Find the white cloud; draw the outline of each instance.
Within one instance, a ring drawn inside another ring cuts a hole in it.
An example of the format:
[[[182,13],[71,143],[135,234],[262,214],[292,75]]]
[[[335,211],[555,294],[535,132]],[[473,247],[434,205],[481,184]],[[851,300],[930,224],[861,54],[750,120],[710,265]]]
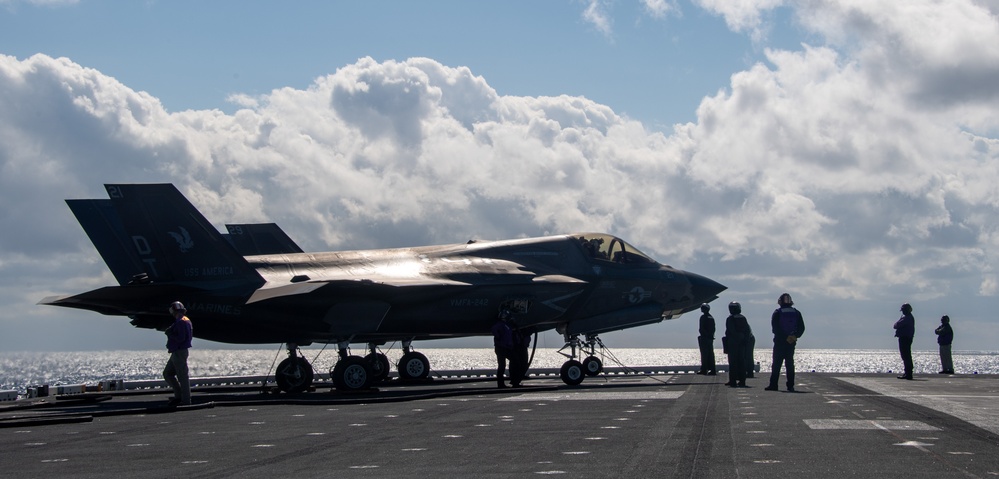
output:
[[[769,29],[764,20],[763,16],[776,8],[783,6],[785,0],[694,0],[697,5],[709,11],[722,16],[725,20],[727,25],[732,31],[749,33],[754,41],[759,41],[763,39]]]
[[[993,113],[999,102],[999,82],[994,81],[999,75],[999,24],[996,14],[971,1],[954,1],[945,5],[928,1],[896,2],[844,1],[835,2],[811,2],[809,7],[798,10],[798,17],[805,26],[823,35],[833,45],[844,48],[864,66],[863,72],[872,83],[889,83],[912,108],[931,109],[960,109],[963,126],[980,131],[997,128],[997,119]]]
[[[974,78],[995,73],[996,17],[968,2],[869,5],[844,1],[807,3],[795,10],[803,25],[830,41],[793,50],[766,50],[766,61],[732,75],[730,87],[702,100],[694,121],[665,136],[584,97],[503,97],[467,68],[446,66],[427,58],[380,62],[365,58],[316,80],[308,89],[281,88],[260,96],[233,95],[241,110],[166,112],[157,99],[71,61],[39,55],[23,60],[0,55],[0,223],[0,299],[18,316],[47,315],[31,305],[46,294],[74,292],[113,282],[61,199],[104,196],[101,183],[172,181],[214,222],[276,221],[308,250],[373,248],[592,230],[617,233],[667,263],[710,268],[704,272],[770,308],[776,289],[792,290],[797,297],[835,301],[945,300],[948,296],[995,295],[999,241],[999,147],[995,86]],[[747,2],[727,7],[739,32],[757,27],[753,14],[777,4]],[[949,38],[934,44],[910,28],[913,22]],[[984,38],[975,44],[962,28]],[[929,11],[942,25],[922,20]],[[940,82],[947,74],[966,81]]]
[[[613,31],[611,18],[606,11],[604,0],[589,0],[587,5],[582,14],[583,20],[591,25],[601,33],[609,38],[612,35]]]
[[[678,13],[679,9],[675,2],[670,0],[642,0],[642,4],[644,5],[646,12],[654,18],[661,19],[672,13]]]

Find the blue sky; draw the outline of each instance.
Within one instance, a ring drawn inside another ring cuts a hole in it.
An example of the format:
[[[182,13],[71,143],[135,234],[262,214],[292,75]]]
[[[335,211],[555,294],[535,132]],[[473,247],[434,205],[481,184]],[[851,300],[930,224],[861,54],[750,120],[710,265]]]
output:
[[[730,288],[716,305],[739,299],[760,337],[779,294],[788,290],[806,315],[806,348],[893,348],[892,326],[902,302],[913,302],[917,319],[916,349],[935,349],[933,327],[948,313],[957,332],[956,349],[995,349],[999,338],[993,312],[999,287],[999,83],[999,6],[980,0],[877,2],[834,0],[815,2],[694,0],[495,2],[128,2],[0,0],[0,256],[0,349],[159,348],[159,334],[133,329],[120,319],[34,305],[44,296],[79,292],[115,283],[62,200],[104,196],[103,182],[173,182],[215,223],[276,221],[308,251],[377,248],[588,231],[616,233],[663,262],[717,279]],[[695,347],[696,317],[609,335],[612,346]]]
[[[235,108],[225,100],[232,93],[259,95],[283,87],[305,88],[316,78],[369,55],[377,61],[427,57],[449,66],[466,66],[483,77],[502,95],[581,95],[652,126],[669,130],[674,123],[692,121],[700,99],[726,87],[730,75],[762,59],[762,50],[745,35],[728,30],[723,18],[683,2],[658,19],[639,1],[600,3],[598,8],[609,18],[611,31],[604,31],[583,16],[590,4],[582,1],[508,2],[297,2],[281,5],[271,2],[84,2],[38,6],[23,2],[9,2],[0,12],[5,27],[0,35],[4,53],[22,58],[41,52],[54,57],[64,56],[159,98],[168,111],[217,108],[230,112]],[[802,40],[799,32],[777,12],[775,28],[766,43],[796,45]]]

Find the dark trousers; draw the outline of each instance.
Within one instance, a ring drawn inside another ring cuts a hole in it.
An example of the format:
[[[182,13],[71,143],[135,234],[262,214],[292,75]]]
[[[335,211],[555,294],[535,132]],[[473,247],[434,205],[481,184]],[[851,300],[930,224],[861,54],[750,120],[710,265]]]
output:
[[[743,345],[730,347],[730,352],[728,356],[729,368],[729,385],[745,385],[747,375],[746,374],[747,369],[746,364],[746,354],[747,348]]]
[[[509,358],[510,364],[510,380],[512,385],[519,385],[527,375],[529,356],[528,346],[516,346],[512,352],[512,354]]]
[[[189,355],[189,349],[179,349],[171,354],[169,359],[163,371],[163,377],[172,389],[174,394],[174,398],[182,404],[187,405],[191,404],[191,395],[189,375],[189,370],[187,362]]]
[[[907,377],[911,377],[913,373],[913,363],[911,350],[911,346],[913,341],[913,337],[898,337],[900,355],[904,365],[904,375]]]
[[[512,355],[510,349],[497,347],[495,349],[498,365],[496,375],[498,386],[502,387],[505,386],[504,381],[504,377],[508,359],[510,360]]]
[[[953,373],[954,369],[952,357],[952,345],[948,344],[944,345],[942,343],[939,347],[942,368],[942,372],[946,372]]]
[[[710,337],[700,336],[698,339],[698,344],[700,352],[701,362],[700,373],[716,372],[716,367],[713,343],[714,338]]]
[[[789,389],[794,387],[794,377],[795,373],[794,358],[795,345],[787,343],[784,339],[775,340],[773,351],[773,362],[769,385],[772,388],[777,388],[782,363],[786,366],[786,370],[787,380],[786,384]]]

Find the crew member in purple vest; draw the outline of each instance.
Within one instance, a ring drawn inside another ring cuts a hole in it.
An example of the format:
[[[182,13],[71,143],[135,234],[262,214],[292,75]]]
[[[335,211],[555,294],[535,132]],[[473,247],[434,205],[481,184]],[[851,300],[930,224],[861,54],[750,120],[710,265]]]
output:
[[[163,373],[164,378],[173,390],[174,395],[169,402],[170,406],[191,404],[191,395],[188,364],[187,363],[189,350],[192,346],[193,330],[191,322],[185,315],[187,310],[180,301],[171,303],[169,312],[175,321],[166,329],[167,341],[167,349],[170,354],[170,358],[165,367]]]
[[[783,293],[778,300],[779,307],[772,315],[772,331],[774,335],[773,362],[769,385],[764,389],[770,391],[777,391],[781,365],[785,365],[787,379],[786,384],[788,392],[794,392],[794,377],[795,373],[794,360],[794,354],[797,340],[804,334],[805,327],[802,315],[793,305],[792,297],[787,293]]]

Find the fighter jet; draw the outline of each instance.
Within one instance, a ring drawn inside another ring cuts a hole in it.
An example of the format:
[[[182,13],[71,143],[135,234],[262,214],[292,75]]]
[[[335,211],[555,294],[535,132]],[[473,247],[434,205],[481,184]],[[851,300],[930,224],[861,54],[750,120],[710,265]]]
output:
[[[543,237],[404,248],[306,253],[275,225],[227,225],[228,234],[222,234],[171,184],[105,184],[110,199],[66,200],[69,206],[120,284],[73,295],[47,297],[38,304],[84,309],[107,315],[127,316],[136,327],[162,330],[172,322],[167,307],[178,299],[187,306],[196,338],[235,344],[284,343],[289,357],[280,363],[274,376],[280,390],[299,393],[312,386],[314,367],[299,353],[299,345],[336,344],[340,356],[330,375],[337,390],[362,389],[388,377],[390,363],[378,347],[389,342],[401,342],[404,354],[396,366],[400,379],[426,379],[431,369],[427,357],[411,348],[414,341],[488,335],[501,312],[513,315],[516,328],[532,333],[555,329],[565,338],[561,377],[566,384],[579,385],[585,376],[600,374],[603,366],[595,352],[602,333],[656,323],[677,317],[715,299],[726,287],[708,278],[661,264],[618,237],[600,233],[579,233]],[[350,344],[365,344],[364,356],[350,354]]]

